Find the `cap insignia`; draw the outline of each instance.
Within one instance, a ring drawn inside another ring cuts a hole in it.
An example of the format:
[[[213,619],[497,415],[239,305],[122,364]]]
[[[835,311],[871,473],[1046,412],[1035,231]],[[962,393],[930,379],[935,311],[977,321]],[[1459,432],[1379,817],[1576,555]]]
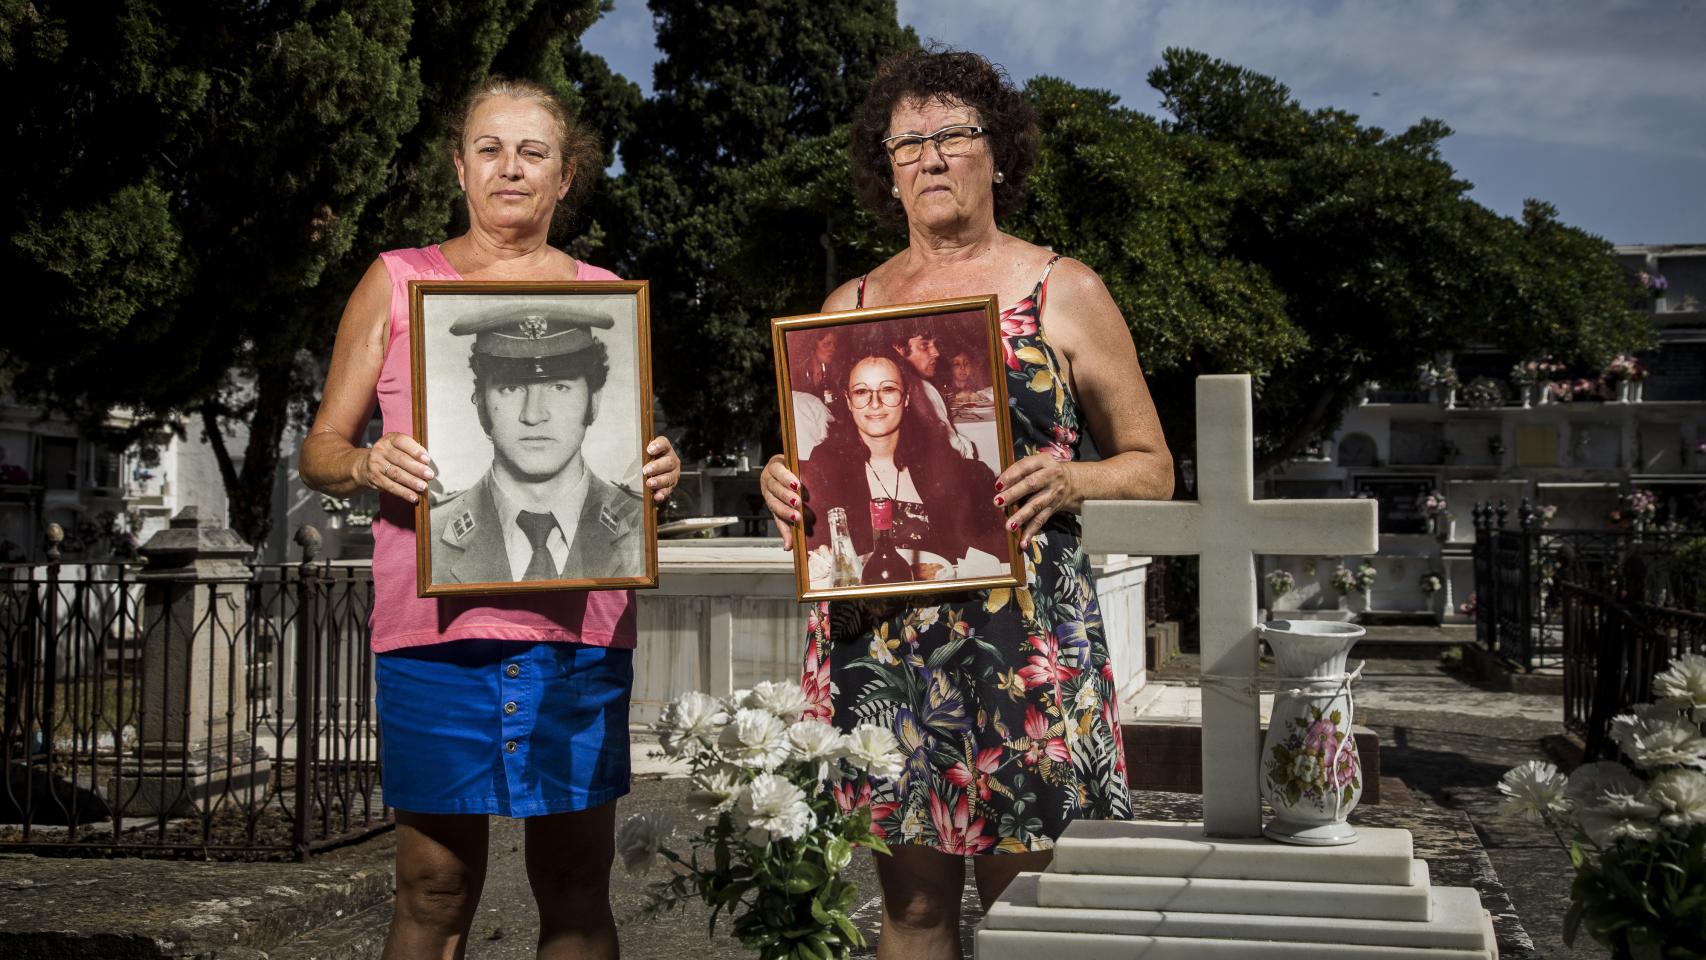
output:
[[[527,316],[518,321],[517,328],[521,336],[527,339],[536,340],[544,338],[548,331],[548,322],[543,316]]]

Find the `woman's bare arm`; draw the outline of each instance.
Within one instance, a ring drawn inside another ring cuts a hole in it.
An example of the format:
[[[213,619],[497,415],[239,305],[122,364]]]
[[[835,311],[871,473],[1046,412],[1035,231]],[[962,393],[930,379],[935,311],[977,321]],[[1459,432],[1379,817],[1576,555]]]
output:
[[[357,446],[375,405],[375,390],[384,360],[389,326],[391,279],[382,261],[376,260],[358,283],[341,318],[320,406],[300,451],[300,470],[305,486],[335,496],[345,497],[372,488],[415,502],[433,475],[426,451],[407,434],[389,433],[371,447]]]
[[[1051,274],[1044,318],[1050,341],[1063,356],[1085,426],[1103,459],[1097,462],[1060,462],[1045,453],[1023,458],[1002,474],[993,495],[998,505],[1017,505],[1008,523],[1027,543],[1054,511],[1077,511],[1084,501],[1096,499],[1169,499],[1173,492],[1173,463],[1128,330],[1120,311],[1095,273],[1077,261],[1062,259]]]

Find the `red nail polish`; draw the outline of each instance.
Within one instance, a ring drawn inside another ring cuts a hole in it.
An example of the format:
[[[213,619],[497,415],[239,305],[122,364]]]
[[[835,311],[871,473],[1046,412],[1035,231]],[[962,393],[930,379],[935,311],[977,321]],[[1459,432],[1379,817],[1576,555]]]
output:
[[[790,516],[790,522],[795,523],[799,522],[799,515],[796,513]]]
[[[994,501],[997,506],[1004,505],[1004,499],[998,496]]]
[[[797,481],[790,481],[789,488],[796,491],[799,489],[799,485]]]
[[[793,496],[790,500],[790,505],[797,507],[798,503],[798,498]]]
[[[1004,484],[998,480],[995,484],[995,490],[998,492],[1004,489]]]
[[[1016,521],[1009,523],[1008,527],[1010,531],[1017,531],[1017,525]]]

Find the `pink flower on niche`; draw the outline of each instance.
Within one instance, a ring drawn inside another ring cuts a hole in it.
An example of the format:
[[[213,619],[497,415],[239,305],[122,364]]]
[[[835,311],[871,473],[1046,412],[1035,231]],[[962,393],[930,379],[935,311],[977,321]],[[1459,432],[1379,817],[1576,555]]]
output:
[[[939,849],[953,855],[976,855],[995,845],[995,838],[982,835],[986,824],[982,816],[971,821],[967,797],[962,796],[951,811],[936,794],[930,796],[930,808],[932,820],[938,835]]]

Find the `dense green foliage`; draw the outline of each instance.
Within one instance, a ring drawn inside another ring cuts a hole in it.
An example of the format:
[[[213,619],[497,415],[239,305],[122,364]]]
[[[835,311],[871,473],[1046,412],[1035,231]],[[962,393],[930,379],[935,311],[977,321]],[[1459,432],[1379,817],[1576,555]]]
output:
[[[88,5],[0,0],[0,71],[13,93],[0,108],[18,143],[0,162],[16,197],[0,218],[0,262],[28,302],[0,355],[15,391],[98,423],[114,405],[138,412],[137,433],[195,412],[222,455],[235,526],[251,539],[265,537],[281,436],[316,388],[344,297],[378,250],[435,241],[460,228],[442,134],[447,114],[475,80],[494,70],[538,79],[563,92],[622,154],[623,176],[595,188],[589,208],[556,236],[573,252],[651,282],[660,407],[693,454],[734,455],[748,442],[777,443],[769,318],[816,310],[833,286],[872,267],[905,241],[858,207],[849,183],[845,125],[882,58],[917,39],[897,24],[893,0],[760,0],[748,3],[650,0],[661,55],[649,100],[578,43],[608,0],[339,0],[183,5],[150,0]],[[1160,119],[1123,107],[1113,95],[1042,77],[1026,84],[1044,134],[1027,202],[1003,227],[1086,262],[1101,275],[1128,321],[1176,451],[1191,447],[1195,375],[1239,371],[1255,376],[1263,467],[1332,429],[1359,382],[1407,380],[1437,352],[1476,343],[1590,364],[1649,344],[1651,334],[1607,242],[1560,223],[1552,207],[1532,201],[1518,221],[1478,206],[1439,151],[1450,130],[1433,120],[1390,134],[1337,109],[1305,109],[1280,82],[1194,52],[1173,50],[1150,76],[1166,114]],[[224,450],[233,423],[248,430],[247,450]]]
[[[870,258],[844,257],[847,231],[869,233],[869,222],[850,199],[845,150],[835,128],[850,116],[882,58],[915,38],[897,25],[893,0],[761,0],[738,3],[650,0],[662,58],[655,69],[654,94],[637,113],[634,133],[620,145],[625,170],[616,191],[611,246],[620,272],[652,283],[656,387],[665,417],[687,428],[686,449],[695,454],[738,453],[746,441],[775,437],[777,425],[768,323],[771,316],[816,310],[832,282],[852,268],[872,266]]]
[[[177,3],[149,0],[89,4],[42,1],[0,6],[0,72],[11,94],[0,109],[16,140],[0,161],[0,173],[14,188],[13,203],[0,217],[0,264],[29,303],[4,343],[4,364],[20,396],[43,399],[101,430],[115,405],[134,410],[138,436],[195,413],[220,456],[235,529],[257,543],[267,538],[281,437],[318,385],[344,298],[380,249],[441,239],[452,223],[455,186],[442,145],[445,117],[477,80],[494,70],[532,77],[563,91],[614,138],[638,101],[638,91],[578,48],[578,36],[600,15],[601,0],[489,0],[451,4],[389,0]],[[227,449],[226,437],[247,432],[246,450]]]

